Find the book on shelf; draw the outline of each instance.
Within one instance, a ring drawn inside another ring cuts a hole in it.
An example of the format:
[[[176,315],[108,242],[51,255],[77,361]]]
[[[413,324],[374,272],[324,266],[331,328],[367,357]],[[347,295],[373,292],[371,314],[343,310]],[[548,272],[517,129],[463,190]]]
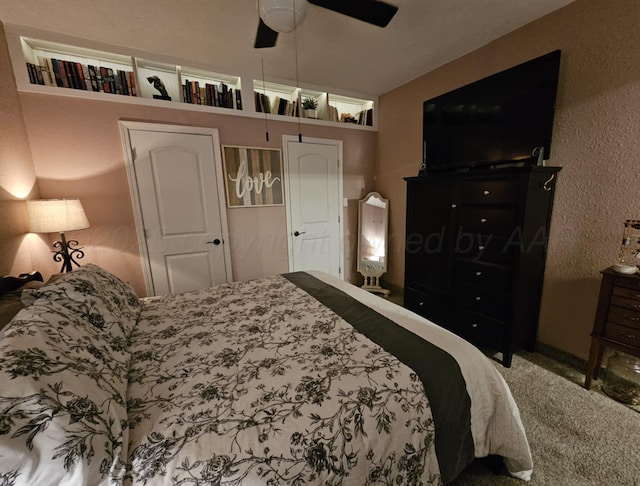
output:
[[[234,90],[224,83],[217,84],[209,83],[202,84],[198,81],[184,79],[184,83],[181,86],[183,95],[182,99],[184,103],[196,104],[215,107],[234,108]],[[241,97],[236,91],[236,104]]]
[[[38,56],[38,64],[26,63],[31,84],[36,84],[83,90],[95,92],[102,92],[132,96],[138,96],[135,84],[135,76],[133,71],[113,69],[113,68],[84,64],[78,61],[68,61]]]
[[[110,84],[108,78],[108,72],[106,67],[99,67],[100,76],[102,87],[102,91],[106,93],[110,93],[111,89]]]
[[[69,79],[66,70],[66,66],[64,62],[59,60],[58,62],[58,66],[62,85],[65,89],[70,87],[69,83]]]
[[[137,97],[137,89],[135,77],[135,73],[132,71],[128,71],[129,80],[131,89],[130,92],[131,96],[133,96]]]
[[[93,92],[94,91],[99,91],[98,77],[96,69],[96,67],[92,65],[87,65],[89,75],[90,83]]]
[[[235,91],[236,109],[238,110],[242,110],[242,102],[241,91],[240,89],[236,89]]]
[[[55,86],[55,79],[53,74],[53,70],[50,59],[43,56],[38,56],[38,68],[42,74],[43,80],[45,85],[51,86]]]
[[[85,69],[84,69],[82,64],[76,61],[75,65],[76,69],[77,89],[80,89],[87,90],[87,86],[84,73],[85,73]]]

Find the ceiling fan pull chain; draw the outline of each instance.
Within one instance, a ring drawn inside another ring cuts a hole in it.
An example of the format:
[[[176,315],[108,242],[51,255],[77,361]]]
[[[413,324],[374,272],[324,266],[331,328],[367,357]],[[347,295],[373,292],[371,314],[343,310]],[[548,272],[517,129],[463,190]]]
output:
[[[299,73],[298,56],[297,33],[297,29],[294,29],[293,33],[294,41],[295,62],[296,76],[296,83],[297,95],[299,94],[297,102],[298,128],[298,139],[299,143],[302,143],[301,123],[300,118],[300,112],[299,105],[302,98],[300,85],[299,82]],[[295,0],[293,3],[294,19],[296,18],[296,11]]]

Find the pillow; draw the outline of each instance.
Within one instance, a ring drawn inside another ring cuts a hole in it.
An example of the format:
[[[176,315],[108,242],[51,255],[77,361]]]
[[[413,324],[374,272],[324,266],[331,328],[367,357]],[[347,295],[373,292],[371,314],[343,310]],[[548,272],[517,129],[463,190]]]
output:
[[[23,290],[34,289],[38,288],[45,284],[40,281],[32,281],[26,283],[17,289],[6,293],[0,297],[0,330],[2,330],[25,305],[20,297]]]
[[[127,374],[130,357],[128,340],[120,336],[107,334],[83,319],[81,315],[59,302],[42,298],[19,312],[7,327],[0,342],[0,401],[2,408],[0,419],[0,469],[5,477],[17,479],[17,484],[120,484],[124,475],[128,440],[128,427],[126,406]]]
[[[61,274],[52,282],[45,285],[39,289],[23,295],[23,301],[31,301],[42,298],[57,302],[64,306],[77,312],[97,329],[103,329],[113,332],[119,328],[122,336],[128,337],[134,329],[141,311],[140,300],[130,286],[111,273],[93,264],[87,264],[69,273]]]

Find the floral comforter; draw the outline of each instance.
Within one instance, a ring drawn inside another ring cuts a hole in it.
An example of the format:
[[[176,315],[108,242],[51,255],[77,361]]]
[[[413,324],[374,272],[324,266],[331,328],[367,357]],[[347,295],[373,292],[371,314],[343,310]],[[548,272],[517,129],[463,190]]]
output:
[[[428,369],[417,372],[372,339],[378,328],[377,311],[362,317],[356,327],[347,321],[349,310],[357,307],[355,301],[343,300],[343,310],[332,310],[286,275],[222,285],[196,292],[137,300],[128,286],[98,267],[88,265],[29,295],[33,302],[13,320],[0,341],[0,485],[37,484],[305,485],[443,484],[476,455],[503,454],[513,472],[530,473],[531,459],[517,411],[504,384],[504,400],[497,399],[495,390],[467,397],[468,420],[461,429],[471,453],[456,470],[440,463],[439,452],[446,429],[434,421],[444,409],[424,393],[439,380],[422,377]],[[464,390],[469,371],[458,371]],[[486,406],[490,394],[494,409]],[[501,382],[493,374],[488,382]],[[441,377],[446,390],[449,378]]]

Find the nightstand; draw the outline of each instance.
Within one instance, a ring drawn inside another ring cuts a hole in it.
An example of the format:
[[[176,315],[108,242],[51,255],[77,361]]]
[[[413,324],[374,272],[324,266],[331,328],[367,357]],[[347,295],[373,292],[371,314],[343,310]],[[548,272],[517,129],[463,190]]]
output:
[[[590,389],[592,378],[597,379],[603,355],[605,349],[610,348],[640,357],[640,274],[626,275],[615,272],[609,268],[603,271],[599,299],[592,334],[592,343],[587,366],[584,388]]]

